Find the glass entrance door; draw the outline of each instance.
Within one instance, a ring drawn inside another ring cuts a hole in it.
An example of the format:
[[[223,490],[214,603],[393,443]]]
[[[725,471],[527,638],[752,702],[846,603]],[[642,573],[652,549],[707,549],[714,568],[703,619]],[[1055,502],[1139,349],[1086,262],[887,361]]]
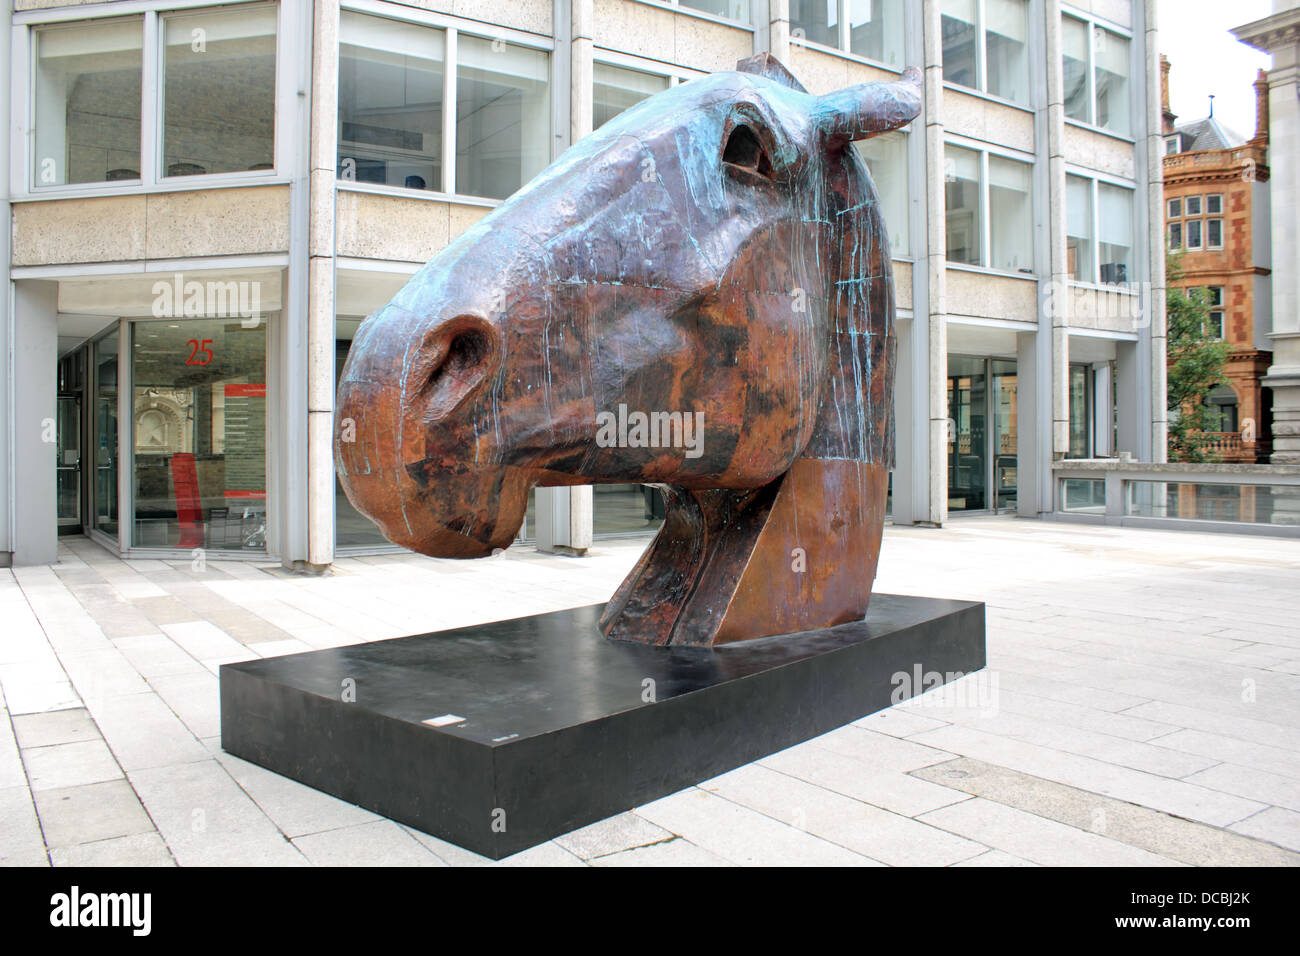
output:
[[[60,534],[80,532],[82,519],[81,500],[81,399],[79,395],[59,395],[57,406],[57,451],[56,474],[57,519]]]
[[[89,528],[112,537],[115,547],[118,543],[118,372],[119,333],[115,330],[90,346],[92,419],[91,426],[90,485],[91,499]]]
[[[993,433],[993,488],[996,495],[995,509],[1015,509],[1017,502],[1017,387],[1016,363],[1002,360],[992,360],[990,364],[992,385],[991,398],[994,424]]]
[[[1017,499],[1017,377],[1015,361],[949,355],[947,389],[949,414],[948,457],[948,510],[952,512],[997,510],[1015,508]]]
[[[948,511],[984,510],[989,507],[987,494],[988,452],[986,360],[950,355],[947,391],[949,412],[948,459]]]

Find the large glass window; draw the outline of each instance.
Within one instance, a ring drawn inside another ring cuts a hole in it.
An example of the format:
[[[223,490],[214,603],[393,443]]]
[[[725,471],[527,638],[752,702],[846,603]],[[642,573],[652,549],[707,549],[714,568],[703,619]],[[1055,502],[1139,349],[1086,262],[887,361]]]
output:
[[[1030,102],[1028,45],[1029,11],[1026,0],[985,0],[985,37],[987,84],[987,93],[1018,103]]]
[[[1134,239],[1133,207],[1134,203],[1134,190],[1104,183],[1098,183],[1098,219],[1100,278],[1102,283],[1113,284],[1127,284],[1130,280]]]
[[[696,10],[742,23],[747,24],[751,23],[750,0],[675,0],[680,6]]]
[[[948,261],[973,265],[982,265],[982,227],[980,195],[980,154],[975,151],[949,145],[945,147],[946,243]]]
[[[255,316],[247,318],[136,322],[133,326],[131,358],[132,384],[133,505],[131,546],[186,549],[265,550],[266,506],[266,322]]]
[[[35,32],[35,61],[34,144],[32,186],[42,186],[140,179],[141,129],[142,24],[139,17],[44,28]]]
[[[905,58],[904,41],[904,3],[900,0],[849,0],[847,14],[849,34],[849,51],[862,57],[895,66],[903,66]]]
[[[979,88],[977,47],[978,43],[977,0],[943,0],[941,20],[943,71],[945,81],[975,89]]]
[[[593,129],[598,128],[623,111],[651,96],[668,88],[669,84],[668,77],[595,62],[593,89]]]
[[[1032,164],[969,149],[945,145],[947,254],[948,261],[1014,272],[1034,273],[1032,173]]]
[[[163,174],[170,177],[271,169],[274,164],[276,42],[277,7],[271,5],[165,17],[166,54],[163,69]]]
[[[1090,122],[1089,51],[1089,27],[1087,23],[1069,16],[1062,16],[1062,41],[1065,111],[1068,117],[1084,122]]]
[[[839,48],[839,0],[790,0],[790,25],[792,36],[831,47]]]
[[[550,145],[550,115],[548,89],[548,55],[541,50],[461,34],[458,40],[456,152],[456,189],[458,193],[500,199],[508,197],[548,164]]]
[[[943,0],[941,23],[944,75],[945,81],[985,92],[1017,103],[1028,104],[1031,99],[1029,87],[1029,8],[1026,0]]]
[[[989,159],[989,211],[991,238],[991,251],[990,266],[1007,271],[1032,273],[1034,269],[1032,197],[1032,168],[1030,164],[991,155]]]
[[[896,131],[857,142],[856,144],[869,169],[879,197],[881,209],[889,235],[891,252],[896,257],[907,257],[911,255],[908,174],[908,138],[906,133]]]
[[[1129,80],[1130,40],[1098,27],[1094,32],[1096,105],[1095,124],[1101,127],[1125,135],[1131,133]]]
[[[904,36],[904,0],[790,0],[791,31],[794,37],[846,51],[864,58],[898,67],[905,65]]]
[[[1068,270],[1077,282],[1096,282],[1093,264],[1094,231],[1093,221],[1092,181],[1078,176],[1066,175],[1067,224],[1067,244]]]
[[[344,11],[340,19],[339,114],[338,153],[339,175],[341,179],[418,189],[442,191],[443,101],[445,62],[445,42],[442,30]]]
[[[1131,134],[1130,75],[1131,41],[1126,37],[1089,21],[1063,14],[1061,22],[1066,114],[1069,118],[1101,127],[1126,136]],[[1167,153],[1178,152],[1175,141]]]

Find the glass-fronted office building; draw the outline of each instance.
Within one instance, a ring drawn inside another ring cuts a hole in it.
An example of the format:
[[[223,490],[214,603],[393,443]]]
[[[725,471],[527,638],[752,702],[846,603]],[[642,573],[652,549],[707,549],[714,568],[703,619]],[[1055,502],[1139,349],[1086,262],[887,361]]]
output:
[[[389,546],[341,494],[333,468],[334,386],[357,327],[434,254],[535,175],[572,142],[649,95],[770,50],[814,93],[896,76],[909,64],[924,66],[931,110],[908,129],[857,144],[880,189],[894,262],[900,321],[892,516],[896,523],[944,523],[953,512],[1053,511],[1052,460],[1127,452],[1149,459],[1163,451],[1163,293],[1157,103],[1145,70],[1153,34],[1152,0],[520,0],[285,0],[251,3],[17,0],[0,60],[11,87],[3,164],[0,410],[0,563],[53,561],[58,533],[84,533],[120,555],[167,556],[203,550],[323,568],[339,555]],[[646,533],[663,518],[663,501],[652,487],[536,490],[522,537],[546,549],[583,550],[594,535]]]

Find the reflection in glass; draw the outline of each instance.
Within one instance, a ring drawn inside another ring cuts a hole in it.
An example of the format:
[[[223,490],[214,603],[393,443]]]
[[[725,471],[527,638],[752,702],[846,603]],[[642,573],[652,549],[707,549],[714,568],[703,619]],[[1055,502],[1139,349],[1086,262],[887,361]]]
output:
[[[943,69],[944,81],[974,89],[978,88],[977,40],[977,0],[943,0],[941,22]]]
[[[988,438],[987,425],[987,385],[984,360],[949,355],[947,392],[949,421],[948,452],[948,507],[950,511],[981,510],[988,507],[986,489],[988,462],[986,451]]]
[[[593,129],[598,128],[623,111],[657,93],[668,88],[670,80],[666,77],[595,62],[594,67],[593,100]]]
[[[34,128],[35,143],[33,186],[140,179],[142,23],[137,17],[44,28],[36,30]]]
[[[993,477],[997,508],[1013,508],[1017,505],[1018,453],[1017,428],[1017,369],[1015,361],[994,360],[990,361],[993,386],[992,391],[994,428],[993,433],[994,440],[993,455],[994,473]]]
[[[92,527],[113,538],[115,544],[118,534],[118,391],[117,387],[119,339],[116,330],[93,343],[91,350],[93,402],[92,436],[93,446],[92,510],[93,518]]]
[[[1066,175],[1067,222],[1067,269],[1077,282],[1096,282],[1093,264],[1093,234],[1092,181],[1079,177]]]
[[[850,52],[869,59],[899,67],[904,66],[904,0],[850,0],[848,12]]]
[[[1103,284],[1128,284],[1132,266],[1132,251],[1134,240],[1133,210],[1134,190],[1100,182],[1098,186],[1100,279]]]
[[[868,167],[876,188],[885,222],[890,234],[891,253],[897,257],[910,256],[910,239],[908,171],[908,141],[906,133],[895,131],[855,143]]]
[[[989,191],[991,242],[991,267],[1008,271],[1033,273],[1034,264],[1031,164],[989,155]]]
[[[1062,50],[1066,116],[1084,122],[1090,122],[1088,80],[1088,25],[1084,22],[1068,16],[1062,16]]]
[[[1018,103],[1026,104],[1030,102],[1028,44],[1029,14],[1026,0],[985,0],[985,32],[988,93]]]
[[[549,64],[546,52],[463,34],[458,37],[456,167],[456,189],[457,193],[504,200],[545,167],[549,161],[550,135]]]
[[[187,176],[272,168],[274,161],[276,42],[276,6],[259,7],[165,17],[166,54],[163,72],[163,173],[167,176]]]
[[[747,25],[751,23],[750,0],[678,0],[680,6],[693,9],[742,23]]]
[[[338,164],[340,179],[435,191],[442,191],[443,96],[445,48],[443,31],[343,10],[340,19]]]
[[[980,216],[980,156],[974,151],[947,145],[945,151],[947,257],[949,261],[972,265],[982,265],[982,223]]]
[[[132,327],[132,440],[134,453],[132,545],[136,547],[265,551],[266,501],[266,321],[254,316],[251,320],[189,320],[174,322],[137,322]]]
[[[790,26],[792,35],[813,42],[832,47],[839,47],[838,0],[790,0]]]
[[[1130,134],[1129,72],[1130,40],[1096,27],[1094,35],[1096,65],[1095,74],[1097,125],[1124,135]]]

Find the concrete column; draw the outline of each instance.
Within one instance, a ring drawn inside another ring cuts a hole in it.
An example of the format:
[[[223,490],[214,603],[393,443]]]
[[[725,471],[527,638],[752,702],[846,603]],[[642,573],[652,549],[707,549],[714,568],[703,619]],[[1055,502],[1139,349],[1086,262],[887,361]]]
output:
[[[777,60],[789,67],[790,26],[789,0],[767,0],[768,14],[767,37],[767,48]],[[760,24],[755,32],[763,30]]]
[[[312,560],[313,535],[319,543],[323,529],[313,526],[320,507],[319,493],[314,495],[312,460],[319,457],[323,431],[328,434],[328,423],[322,428],[319,412],[312,416],[313,391],[318,381],[314,369],[309,302],[310,165],[311,102],[313,94],[312,51],[314,44],[314,12],[311,0],[285,0],[281,6],[281,29],[297,41],[281,66],[291,79],[292,97],[281,96],[276,123],[288,123],[294,132],[286,155],[278,159],[290,172],[289,211],[289,264],[282,278],[282,305],[278,325],[278,345],[275,440],[267,452],[274,460],[277,517],[274,544],[285,568],[320,569]],[[332,540],[332,514],[327,534]],[[333,115],[328,122],[333,126],[337,121]]]
[[[926,405],[929,419],[928,482],[924,514],[917,509],[917,518],[940,526],[947,518],[947,451],[949,424],[946,389],[947,369],[946,261],[944,129],[941,119],[943,88],[941,11],[938,3],[924,6],[922,32],[924,47],[924,112],[926,219],[926,246],[923,259],[916,266],[925,270],[928,287],[928,357]]]
[[[1275,68],[1270,74],[1269,108],[1272,130],[1269,154],[1272,218],[1273,274],[1273,328],[1269,337],[1275,358],[1262,383],[1273,390],[1273,463],[1300,463],[1300,215],[1296,214],[1300,204],[1300,66],[1295,41],[1288,49],[1274,49]]]
[[[1166,243],[1164,229],[1163,152],[1163,118],[1159,38],[1157,30],[1157,3],[1152,0],[1138,0],[1145,9],[1145,27],[1143,35],[1146,82],[1140,115],[1146,119],[1147,136],[1137,144],[1139,180],[1139,197],[1146,196],[1145,209],[1139,204],[1135,226],[1139,242],[1146,246],[1147,260],[1141,300],[1142,316],[1139,333],[1149,335],[1150,388],[1143,413],[1149,416],[1149,450],[1145,454],[1153,462],[1166,462],[1168,453],[1166,396],[1167,364],[1166,281]]]
[[[1142,362],[1138,342],[1121,341],[1116,343],[1117,358],[1115,367],[1114,400],[1118,410],[1117,433],[1118,446],[1115,450],[1117,454],[1128,454],[1138,458],[1142,437],[1139,431],[1139,418],[1132,412],[1139,400]]]
[[[12,321],[12,304],[13,290],[10,283],[11,208],[9,198],[9,158],[8,137],[0,145],[0,567],[10,566],[13,559],[13,509],[12,482],[16,459],[13,440],[12,371],[10,359],[13,338]],[[10,72],[10,44],[0,39],[0,73],[7,91]],[[0,129],[9,130],[10,96],[2,95],[0,103]],[[5,25],[11,22],[12,0],[4,0],[3,13]]]
[[[1026,426],[1025,433],[1030,444],[1019,455],[1018,467],[1030,466],[1030,472],[1019,475],[1018,513],[1035,517],[1055,509],[1055,498],[1051,462],[1065,457],[1069,451],[1069,330],[1072,308],[1071,282],[1074,278],[1068,267],[1064,89],[1061,37],[1061,5],[1059,0],[1048,0],[1044,17],[1046,92],[1043,121],[1046,143],[1047,189],[1047,283],[1041,287],[1039,329],[1034,343],[1019,341],[1018,383],[1025,382],[1026,362],[1034,364],[1032,389],[1021,388],[1018,415],[1024,415],[1026,404],[1034,407],[1032,430]]]
[[[592,132],[593,115],[594,45],[594,0],[556,0],[556,54],[567,58],[567,71],[558,68],[557,75],[567,74],[569,81],[567,140],[557,135],[556,154]],[[582,554],[590,547],[593,527],[593,490],[589,487],[535,488],[536,545],[539,550],[551,553]],[[568,21],[568,44],[562,44],[563,24]],[[556,96],[564,95],[557,89]]]
[[[335,541],[335,469],[333,460],[336,319],[335,300],[335,226],[337,147],[339,0],[315,0],[312,28],[312,94],[310,116],[311,141],[309,158],[307,339],[308,343],[307,397],[307,564],[314,569],[322,569],[333,561]]]
[[[1017,514],[1036,518],[1053,507],[1050,491],[1051,459],[1043,438],[1049,431],[1045,420],[1050,410],[1043,382],[1051,367],[1042,360],[1038,346],[1043,337],[1041,333],[1017,333]],[[1049,493],[1044,496],[1045,483]]]
[[[56,436],[57,388],[57,282],[25,279],[14,284],[12,395],[14,403],[12,419],[13,453],[12,489],[13,515],[13,564],[18,565],[48,564],[57,560]]]

